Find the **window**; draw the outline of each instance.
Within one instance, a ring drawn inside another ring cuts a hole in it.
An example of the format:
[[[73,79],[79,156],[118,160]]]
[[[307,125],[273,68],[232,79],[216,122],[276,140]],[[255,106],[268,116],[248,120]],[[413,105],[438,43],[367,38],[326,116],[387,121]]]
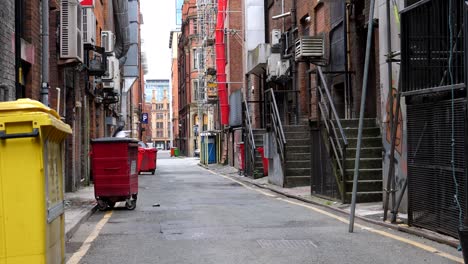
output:
[[[163,104],[156,104],[156,110],[163,110]]]
[[[156,135],[157,137],[158,138],[162,138],[163,136],[163,131],[157,131]]]
[[[199,53],[197,49],[193,49],[193,69],[199,69],[200,64],[199,59]]]
[[[193,99],[194,101],[198,101],[199,99],[199,81],[197,80],[193,80],[192,84],[193,92]]]
[[[163,122],[157,122],[156,124],[156,128],[159,129],[163,129]]]
[[[192,28],[191,34],[195,35],[198,34],[198,22],[196,18],[195,18],[191,20],[191,25],[192,23],[191,30]]]
[[[163,113],[157,113],[156,115],[156,119],[160,120],[163,119],[163,115],[164,117]]]

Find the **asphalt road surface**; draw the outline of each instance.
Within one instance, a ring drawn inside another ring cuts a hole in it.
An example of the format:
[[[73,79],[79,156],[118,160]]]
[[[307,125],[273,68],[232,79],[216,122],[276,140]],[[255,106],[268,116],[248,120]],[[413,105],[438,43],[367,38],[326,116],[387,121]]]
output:
[[[413,236],[358,221],[353,234],[347,232],[346,216],[334,213],[323,208],[305,203],[237,182],[199,167],[197,159],[170,158],[169,153],[160,151],[158,155],[157,175],[140,175],[137,208],[133,211],[128,211],[121,205],[106,212],[96,212],[75,234],[67,244],[67,264],[85,263],[90,264],[195,263],[199,264],[220,263],[283,263],[287,264],[312,263],[462,263],[462,255],[453,248]]]

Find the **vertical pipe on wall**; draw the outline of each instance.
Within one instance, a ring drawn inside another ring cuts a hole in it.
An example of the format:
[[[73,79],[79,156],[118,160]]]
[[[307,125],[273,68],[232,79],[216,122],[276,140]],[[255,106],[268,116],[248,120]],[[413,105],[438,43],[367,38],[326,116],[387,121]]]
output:
[[[42,0],[42,78],[41,101],[44,105],[49,106],[49,0]]]
[[[21,37],[22,33],[21,30],[22,26],[23,10],[22,0],[15,0],[15,75],[16,95],[16,99],[24,97],[23,87],[21,83],[22,75],[21,77],[22,72],[21,59]]]
[[[216,29],[215,36],[216,58],[217,77],[218,87],[218,93],[220,102],[221,114],[221,125],[229,125],[229,106],[227,97],[226,84],[226,74],[225,70],[226,62],[224,31],[225,12],[226,8],[227,0],[218,0],[218,8]]]

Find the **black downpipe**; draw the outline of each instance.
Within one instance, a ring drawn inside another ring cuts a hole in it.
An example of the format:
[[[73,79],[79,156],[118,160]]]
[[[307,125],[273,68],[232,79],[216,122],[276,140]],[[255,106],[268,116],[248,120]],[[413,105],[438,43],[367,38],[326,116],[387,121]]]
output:
[[[23,24],[23,0],[15,0],[15,81],[16,95],[16,99],[21,98],[25,96],[22,84],[21,85],[20,75],[22,66],[21,59],[21,40]]]
[[[344,51],[344,60],[345,82],[345,90],[348,96],[344,99],[348,101],[347,105],[348,109],[345,109],[345,118],[350,118],[350,115],[346,115],[346,112],[353,108],[351,108],[351,82],[349,72],[348,63],[348,34],[347,27],[348,29],[347,12],[348,10],[346,1],[343,1],[343,6],[344,14],[343,19],[343,23]]]
[[[293,5],[291,11],[292,29],[291,36],[293,49],[292,51],[291,62],[292,84],[292,89],[294,92],[295,104],[295,124],[298,124],[300,119],[299,114],[299,93],[297,90],[297,73],[295,57],[295,43],[297,31],[296,9],[297,4],[297,0],[293,0]]]

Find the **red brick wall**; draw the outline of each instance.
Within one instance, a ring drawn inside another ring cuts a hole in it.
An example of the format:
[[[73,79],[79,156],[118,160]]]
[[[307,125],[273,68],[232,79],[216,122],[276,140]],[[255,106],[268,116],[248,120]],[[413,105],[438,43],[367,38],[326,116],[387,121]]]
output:
[[[40,30],[41,20],[40,11],[39,13],[41,3],[40,0],[31,0],[25,2],[25,8],[24,12],[25,20],[25,29],[23,39],[30,43],[34,48],[34,62],[31,66],[29,72],[24,72],[25,76],[26,93],[26,97],[31,98],[36,100],[40,100],[41,98],[40,94],[41,90],[41,34]]]
[[[227,71],[227,79],[230,84],[228,84],[229,89],[231,94],[232,93],[240,89],[244,86],[243,71],[244,62],[243,61],[243,31],[244,33],[243,27],[241,10],[241,1],[234,1],[230,0],[232,1],[228,1],[228,11],[233,11],[228,13],[228,17],[227,28],[231,30],[235,31],[235,33],[230,33],[228,39],[227,44],[229,49],[228,54],[229,54],[226,71]]]

